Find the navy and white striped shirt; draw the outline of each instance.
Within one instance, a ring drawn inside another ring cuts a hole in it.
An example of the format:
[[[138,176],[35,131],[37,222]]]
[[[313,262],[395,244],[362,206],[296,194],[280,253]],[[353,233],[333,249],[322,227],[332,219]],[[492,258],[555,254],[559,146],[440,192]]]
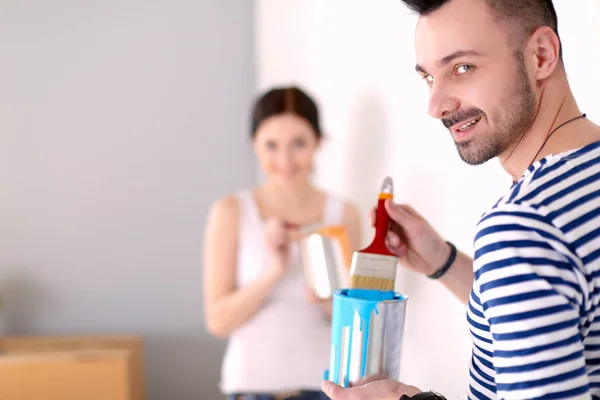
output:
[[[600,398],[600,141],[579,149],[547,157],[532,165],[504,197],[481,217],[474,242],[474,264],[475,278],[467,313],[473,344],[468,395],[469,399],[573,399]]]

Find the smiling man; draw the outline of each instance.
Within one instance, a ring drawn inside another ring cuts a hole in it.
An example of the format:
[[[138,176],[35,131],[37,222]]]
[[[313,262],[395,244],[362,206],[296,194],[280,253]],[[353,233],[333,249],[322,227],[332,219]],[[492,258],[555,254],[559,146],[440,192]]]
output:
[[[440,252],[441,237],[431,229],[424,229],[426,222],[405,205],[385,204],[391,219],[404,228],[408,240],[403,243],[391,232],[388,245],[414,269],[441,280],[461,299],[469,298],[467,315],[473,342],[467,396],[473,399],[588,399],[600,396],[600,129],[581,112],[570,89],[563,61],[556,14],[552,0],[402,0],[419,15],[415,37],[417,70],[429,87],[429,114],[442,122],[452,136],[461,159],[474,166],[496,157],[514,182],[505,195],[481,217],[474,242],[474,259],[472,263],[464,257],[450,258],[438,272],[430,269],[453,253],[450,245]],[[436,399],[444,397],[396,381],[375,379],[347,390],[326,381],[322,388],[333,400]],[[418,266],[409,263],[411,258],[421,260]]]

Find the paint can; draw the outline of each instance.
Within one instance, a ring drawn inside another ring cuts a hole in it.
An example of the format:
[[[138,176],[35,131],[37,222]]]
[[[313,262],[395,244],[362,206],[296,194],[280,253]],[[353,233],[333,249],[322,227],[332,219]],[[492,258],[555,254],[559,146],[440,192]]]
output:
[[[318,299],[330,299],[334,293],[348,285],[348,273],[352,257],[347,233],[345,227],[334,225],[317,225],[302,228],[300,242],[300,257],[307,285],[313,292]]]
[[[391,379],[399,380],[407,300],[407,296],[392,292],[383,292],[375,290],[344,289],[334,293],[332,322],[330,364],[324,378],[344,387],[364,377],[376,374],[382,374]]]

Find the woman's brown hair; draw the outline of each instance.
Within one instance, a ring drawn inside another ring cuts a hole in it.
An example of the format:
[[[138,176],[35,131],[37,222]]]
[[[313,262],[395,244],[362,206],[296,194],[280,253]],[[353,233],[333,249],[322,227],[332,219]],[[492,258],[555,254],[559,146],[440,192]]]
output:
[[[270,89],[256,100],[252,113],[252,129],[251,134],[252,138],[256,135],[257,129],[264,120],[271,116],[289,113],[295,114],[308,122],[313,129],[317,138],[321,139],[322,133],[320,126],[318,107],[313,99],[306,93],[297,87],[292,86],[288,87],[278,87]]]

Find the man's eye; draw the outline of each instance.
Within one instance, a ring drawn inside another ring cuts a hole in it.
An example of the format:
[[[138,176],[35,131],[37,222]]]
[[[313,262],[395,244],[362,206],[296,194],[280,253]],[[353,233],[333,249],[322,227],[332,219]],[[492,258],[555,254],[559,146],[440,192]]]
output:
[[[465,73],[469,71],[473,68],[471,65],[460,65],[456,70],[457,74],[461,74]]]
[[[425,75],[427,76],[423,76],[422,79],[429,83],[432,83],[433,81],[433,76],[429,75]]]

